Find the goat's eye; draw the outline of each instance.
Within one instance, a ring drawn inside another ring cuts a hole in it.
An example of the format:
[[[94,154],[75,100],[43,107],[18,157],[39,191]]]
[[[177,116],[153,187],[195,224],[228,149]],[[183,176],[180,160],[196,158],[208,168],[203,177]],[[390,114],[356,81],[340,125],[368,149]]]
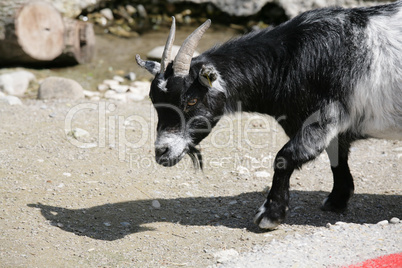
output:
[[[195,98],[190,100],[186,103],[190,106],[192,106],[196,104],[197,103],[197,99]]]

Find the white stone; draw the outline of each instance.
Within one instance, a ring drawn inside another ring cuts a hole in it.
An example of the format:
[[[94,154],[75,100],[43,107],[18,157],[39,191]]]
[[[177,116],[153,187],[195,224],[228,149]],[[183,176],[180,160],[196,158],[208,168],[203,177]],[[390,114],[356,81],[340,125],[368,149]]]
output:
[[[21,70],[23,71],[18,71],[10,73],[0,75],[0,91],[2,91],[10,95],[17,96],[21,96],[25,93],[28,88],[30,81],[35,80],[35,75],[30,72]]]
[[[344,226],[348,224],[345,222],[339,221],[335,223],[335,225],[342,226]]]
[[[151,83],[149,82],[140,81],[136,81],[130,84],[132,85],[129,87],[129,91],[140,96],[144,97],[144,98],[148,96],[150,91]]]
[[[113,80],[120,82],[118,83],[123,83],[125,80],[123,77],[116,75],[113,77]]]
[[[239,256],[239,254],[236,250],[232,249],[228,249],[228,250],[219,251],[219,252],[213,254],[216,259],[216,260],[218,263],[222,263],[227,262],[233,259],[234,258]]]
[[[255,171],[255,176],[258,178],[268,178],[272,175],[268,172],[264,171],[257,171],[256,173]]]
[[[121,83],[118,81],[110,79],[107,79],[103,81],[102,84],[104,84],[110,87],[112,87],[114,85],[118,85]]]
[[[379,222],[378,221],[377,225],[387,225],[389,223],[388,220],[383,220]]]
[[[90,136],[89,132],[83,129],[79,128],[74,128],[70,133],[70,135],[74,137],[76,139],[88,137]]]
[[[136,81],[130,84],[132,85],[129,88],[129,92],[132,94],[129,94],[128,98],[131,100],[137,101],[142,100],[148,97],[151,84],[150,82],[140,81]]]
[[[134,93],[130,93],[130,92],[126,94],[126,96],[127,100],[134,101],[140,101],[144,100],[145,97]]]
[[[128,91],[129,90],[129,86],[127,85],[114,85],[110,87],[112,88],[111,89],[118,93],[124,93]]]
[[[105,9],[100,10],[100,14],[105,17],[105,18],[109,20],[113,20],[114,18],[112,10],[108,8],[103,8]]]
[[[99,84],[97,87],[97,90],[100,91],[105,91],[109,89],[111,87],[109,85],[105,84],[101,83],[103,84]]]
[[[107,92],[106,90],[104,97],[107,99],[115,100],[117,101],[126,102],[127,100],[126,94],[124,94],[118,93],[112,90],[108,90]]]
[[[136,74],[133,72],[129,72],[126,76],[125,74],[125,78],[126,78],[131,81],[135,81],[136,77]]]
[[[137,12],[137,10],[131,5],[126,5],[126,11],[131,15]]]
[[[18,97],[14,96],[5,96],[1,97],[0,95],[0,103],[5,103],[9,105],[22,105],[22,104],[21,100]]]
[[[245,174],[249,174],[249,171],[246,167],[242,166],[238,166],[237,168],[237,172],[242,175]]]

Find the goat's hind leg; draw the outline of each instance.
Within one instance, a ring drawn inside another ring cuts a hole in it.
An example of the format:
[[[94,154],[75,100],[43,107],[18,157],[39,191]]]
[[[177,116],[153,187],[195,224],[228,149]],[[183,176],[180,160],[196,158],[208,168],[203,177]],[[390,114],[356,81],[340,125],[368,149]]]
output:
[[[272,187],[268,195],[267,199],[257,212],[254,218],[254,222],[262,229],[274,229],[284,220],[288,209],[289,199],[289,180],[291,175],[295,168],[299,168],[305,163],[317,157],[329,144],[338,134],[339,114],[335,106],[331,105],[316,113],[307,120],[302,127],[277,154],[274,165],[274,174]]]
[[[322,210],[327,211],[341,212],[345,210],[347,206],[348,201],[353,194],[354,190],[353,178],[350,172],[348,164],[348,157],[350,145],[350,142],[345,139],[345,138],[341,136],[338,138],[334,138],[326,150],[329,157],[333,174],[333,180],[334,182],[332,191],[326,199],[325,199],[321,208]]]

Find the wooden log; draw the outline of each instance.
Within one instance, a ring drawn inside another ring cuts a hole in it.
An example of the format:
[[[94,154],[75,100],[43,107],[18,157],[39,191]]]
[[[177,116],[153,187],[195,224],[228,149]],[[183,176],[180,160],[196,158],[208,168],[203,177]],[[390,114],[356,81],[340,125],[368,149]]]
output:
[[[64,36],[64,48],[60,56],[54,60],[54,63],[60,65],[70,65],[87,63],[91,61],[94,56],[95,46],[95,36],[92,24],[80,21],[67,18],[64,18],[65,31]]]
[[[2,20],[3,36],[0,35],[0,60],[1,64],[34,63],[40,61],[51,61],[60,55],[64,48],[64,34],[65,28],[61,14],[51,5],[45,2],[39,2],[35,1],[22,4],[21,6],[15,5],[4,8],[9,11]]]
[[[56,66],[70,65],[89,62],[94,57],[95,43],[95,37],[92,24],[87,23],[71,19],[64,19],[58,11],[48,2],[32,0],[1,0],[0,7],[0,66],[18,65],[41,66]]]

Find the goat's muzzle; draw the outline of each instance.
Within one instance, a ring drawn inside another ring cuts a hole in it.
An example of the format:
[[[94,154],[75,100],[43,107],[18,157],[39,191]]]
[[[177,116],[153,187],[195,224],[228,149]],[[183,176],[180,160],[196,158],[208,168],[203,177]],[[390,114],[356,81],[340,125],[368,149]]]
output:
[[[170,147],[166,145],[161,145],[163,146],[157,146],[155,149],[155,159],[157,163],[161,165],[166,167],[170,167],[175,165],[187,154],[189,155],[192,161],[193,165],[196,170],[200,169],[201,171],[203,168],[203,163],[202,156],[200,150],[199,150],[193,146],[190,146],[182,151],[182,152],[178,154],[173,152],[172,151],[171,147]]]

